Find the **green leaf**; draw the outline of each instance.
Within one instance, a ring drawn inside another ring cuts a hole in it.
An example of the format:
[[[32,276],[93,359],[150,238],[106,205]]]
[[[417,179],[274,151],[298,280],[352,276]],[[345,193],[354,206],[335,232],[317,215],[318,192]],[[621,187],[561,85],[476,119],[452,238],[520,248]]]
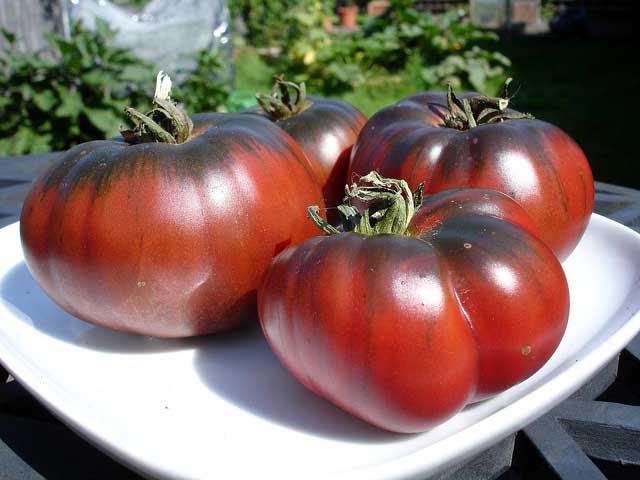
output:
[[[504,66],[511,66],[512,63],[510,59],[503,54],[499,52],[493,52],[492,59],[496,61]]]
[[[81,96],[78,92],[69,92],[65,95],[61,95],[61,103],[59,107],[54,112],[56,116],[61,117],[66,117],[77,118],[81,112],[84,106]]]
[[[0,156],[11,156],[13,153],[13,145],[12,138],[0,138]]]
[[[115,114],[112,109],[90,109],[88,108],[84,110],[84,114],[93,125],[108,137],[117,135],[119,126],[122,121],[122,119]]]
[[[486,88],[486,77],[484,68],[478,64],[476,65],[470,66],[469,75],[469,81],[473,88],[479,92],[484,92]]]
[[[74,39],[74,44],[80,55],[80,59],[82,64],[84,68],[91,67],[95,68],[93,56],[89,51],[88,46],[88,40],[85,36],[80,36]]]
[[[35,132],[24,126],[19,128],[18,132],[14,135],[13,140],[13,155],[19,155],[24,154],[29,152],[33,140],[35,136]]]
[[[19,90],[21,95],[24,100],[31,100],[32,97],[34,93],[34,90],[29,83],[24,83],[19,86]]]
[[[10,47],[14,46],[16,42],[16,35],[13,33],[3,28],[0,31],[1,32],[3,37]]]
[[[96,33],[97,37],[104,40],[108,40],[112,39],[115,35],[116,31],[111,29],[108,22],[100,18],[96,18],[96,24],[95,22],[96,29]]]
[[[82,75],[82,80],[84,84],[95,87],[100,87],[104,85],[109,81],[109,77],[101,68],[93,67],[92,69]]]
[[[40,111],[48,113],[54,106],[58,100],[56,94],[51,90],[45,90],[35,94],[33,97],[33,101]]]
[[[44,134],[38,134],[33,137],[29,150],[29,153],[45,153],[49,152],[53,150],[52,145],[53,135],[49,133]]]

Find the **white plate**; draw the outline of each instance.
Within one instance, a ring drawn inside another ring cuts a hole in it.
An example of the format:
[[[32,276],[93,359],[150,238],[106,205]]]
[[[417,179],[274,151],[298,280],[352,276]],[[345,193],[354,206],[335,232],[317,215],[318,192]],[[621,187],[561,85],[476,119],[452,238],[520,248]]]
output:
[[[491,399],[468,407],[441,426],[421,435],[400,435],[384,432],[349,415],[304,389],[283,369],[263,339],[259,327],[238,333],[194,339],[170,341],[113,332],[79,321],[55,306],[34,282],[23,261],[17,223],[0,230],[0,359],[17,379],[76,431],[133,469],[153,477],[188,478],[423,478],[472,456],[532,421],[574,392],[634,337],[640,328],[640,234],[595,214],[583,239],[564,265],[569,280],[572,306],[568,330],[557,352],[541,371],[523,383]]]

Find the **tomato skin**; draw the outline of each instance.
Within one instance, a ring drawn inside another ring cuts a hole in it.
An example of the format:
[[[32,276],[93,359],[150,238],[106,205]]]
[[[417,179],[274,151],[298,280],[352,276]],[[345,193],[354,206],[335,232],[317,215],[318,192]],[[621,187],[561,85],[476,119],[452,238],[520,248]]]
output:
[[[359,133],[367,119],[362,113],[349,103],[340,100],[310,96],[306,98],[311,102],[311,106],[301,112],[284,119],[274,122],[293,137],[312,164],[322,188],[326,206],[333,207],[338,205],[343,198],[345,185],[349,183],[347,176],[352,147],[356,140]],[[254,109],[253,113],[265,114],[262,109]]]
[[[379,112],[370,119],[362,130],[352,152],[349,175],[363,175],[374,169],[386,177],[405,179],[413,189],[421,182],[425,182],[423,190],[425,194],[456,188],[490,188],[508,194],[524,207],[540,231],[540,236],[563,261],[572,252],[586,228],[594,205],[594,182],[589,163],[579,146],[559,128],[539,120],[521,119],[492,124],[483,124],[464,132],[444,126],[443,120],[447,111],[445,94],[441,92],[428,92],[411,96]],[[459,97],[468,99],[478,93],[467,93]]]
[[[262,118],[219,114],[202,114],[193,118],[195,126],[191,139],[182,145],[150,144],[129,145],[121,141],[96,141],[77,146],[61,156],[60,161],[34,184],[22,208],[21,237],[27,266],[46,293],[65,310],[82,319],[108,328],[162,337],[183,337],[232,329],[255,319],[257,284],[273,256],[285,247],[300,242],[316,233],[303,214],[306,206],[323,200],[308,162],[291,137]]]
[[[442,422],[471,402],[496,394],[527,378],[545,363],[558,346],[565,329],[569,310],[568,288],[563,270],[552,251],[527,230],[534,227],[522,209],[505,195],[486,190],[465,190],[444,193],[427,198],[409,226],[412,236],[382,235],[367,237],[353,232],[314,238],[280,253],[267,271],[259,291],[259,316],[266,339],[282,362],[303,385],[351,413],[383,429],[405,433],[422,432]],[[455,207],[442,214],[448,203]]]

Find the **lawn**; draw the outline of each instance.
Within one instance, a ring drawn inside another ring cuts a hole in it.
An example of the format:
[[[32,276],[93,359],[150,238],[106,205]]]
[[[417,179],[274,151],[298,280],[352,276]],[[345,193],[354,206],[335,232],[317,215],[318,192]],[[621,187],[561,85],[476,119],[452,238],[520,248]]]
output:
[[[422,83],[417,72],[409,71],[398,74],[391,74],[359,89],[339,95],[342,99],[353,104],[369,117],[381,109],[399,100],[420,90]],[[276,72],[266,64],[252,48],[242,48],[238,53],[235,63],[236,75],[235,87],[239,90],[266,93],[270,91],[273,83],[272,78]],[[313,96],[312,90],[307,93]]]
[[[630,129],[638,115],[633,109],[637,108],[639,94],[636,62],[632,60],[638,50],[637,40],[581,39],[560,40],[542,37],[526,37],[500,43],[500,50],[513,60],[514,84],[521,86],[513,104],[520,109],[559,126],[566,131],[581,145],[588,157],[597,180],[640,188],[640,165],[637,158],[635,135]],[[343,94],[341,98],[352,103],[368,116],[396,101],[421,89],[421,83],[416,72],[409,71],[396,75],[391,75],[379,84],[367,86],[359,90]],[[267,93],[271,87],[271,77],[275,72],[249,47],[239,51],[236,63],[236,89]]]

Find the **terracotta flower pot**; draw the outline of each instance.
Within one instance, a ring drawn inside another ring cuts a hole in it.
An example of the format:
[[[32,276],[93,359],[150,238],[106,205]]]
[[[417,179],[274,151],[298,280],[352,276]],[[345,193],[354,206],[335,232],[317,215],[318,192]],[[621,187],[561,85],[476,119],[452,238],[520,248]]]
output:
[[[340,25],[344,28],[348,28],[352,29],[356,28],[356,22],[358,11],[358,6],[346,6],[344,7],[338,7],[338,12],[340,19]]]

